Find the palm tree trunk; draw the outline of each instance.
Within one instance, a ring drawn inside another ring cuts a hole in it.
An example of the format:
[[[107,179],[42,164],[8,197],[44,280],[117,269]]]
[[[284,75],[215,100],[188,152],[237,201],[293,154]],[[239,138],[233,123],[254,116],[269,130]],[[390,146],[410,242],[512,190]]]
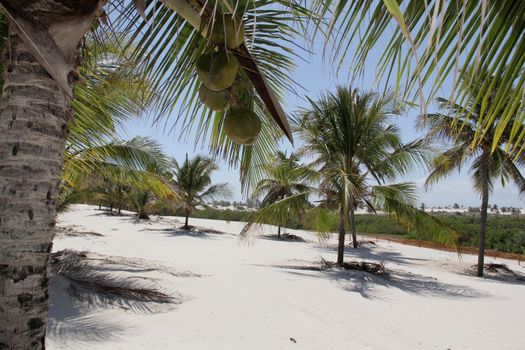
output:
[[[342,207],[341,205],[339,219],[340,220],[339,225],[338,246],[337,264],[343,264],[344,260],[345,237],[346,232],[345,227],[345,213],[343,205]]]
[[[483,148],[483,153],[481,156],[480,173],[481,171],[482,201],[481,205],[480,222],[479,249],[478,255],[477,276],[483,277],[484,270],[484,255],[485,251],[486,231],[487,218],[489,195],[489,172],[490,150],[488,146]]]
[[[189,210],[186,210],[185,213],[185,223],[184,228],[187,229],[189,228],[189,218],[190,214]]]
[[[66,26],[58,18],[69,21],[72,17],[61,17],[62,13],[54,13],[55,7],[61,6],[60,1],[43,0],[30,2],[19,0],[3,0],[2,4],[10,15],[8,40],[3,58],[4,72],[4,85],[0,105],[0,349],[44,349],[47,320],[48,298],[48,277],[47,266],[51,250],[56,212],[56,199],[59,190],[60,176],[67,133],[67,123],[72,115],[69,96],[72,92],[72,84],[67,85],[69,92],[52,77],[41,63],[41,57],[36,57],[24,37],[19,36],[17,25],[27,24],[31,19],[38,18],[39,22],[31,22],[30,30],[38,29],[39,34],[56,39],[54,46],[45,46],[49,49],[44,54],[56,55],[47,59],[49,63],[54,56],[71,57],[69,48],[76,48],[81,38],[92,22],[94,13],[98,8],[98,1],[94,1],[90,22],[86,23],[86,12],[78,11],[79,18]],[[73,2],[61,9],[70,12]],[[48,43],[39,41],[36,46]],[[81,6],[85,6],[89,1],[83,1]],[[16,26],[11,18],[17,19]]]
[[[277,236],[280,240],[281,236],[281,227],[279,224],[278,229],[278,234]]]
[[[352,239],[352,243],[354,248],[358,248],[358,245],[356,231],[355,213],[355,209],[353,204],[351,204],[350,207],[350,212],[349,219],[351,231]]]

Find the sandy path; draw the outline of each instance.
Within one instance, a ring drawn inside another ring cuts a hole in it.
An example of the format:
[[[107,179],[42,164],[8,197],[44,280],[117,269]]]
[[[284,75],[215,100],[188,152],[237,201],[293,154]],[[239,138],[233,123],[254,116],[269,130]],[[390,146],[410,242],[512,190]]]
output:
[[[158,314],[137,314],[119,309],[87,310],[80,305],[68,301],[58,286],[53,289],[51,311],[52,325],[48,338],[48,349],[319,349],[524,349],[525,285],[480,279],[464,275],[463,271],[475,261],[475,257],[465,255],[462,262],[452,253],[385,242],[365,247],[358,250],[348,249],[346,257],[382,261],[394,276],[390,280],[357,272],[332,271],[328,272],[279,268],[274,265],[299,265],[324,259],[335,260],[335,251],[316,243],[284,242],[260,239],[249,245],[238,241],[239,223],[194,219],[191,224],[226,232],[221,235],[181,234],[169,229],[176,225],[173,218],[156,219],[154,223],[137,222],[130,217],[106,217],[92,207],[76,206],[75,210],[60,217],[60,225],[78,225],[87,230],[102,233],[104,237],[58,237],[53,250],[68,248],[157,261],[169,266],[198,273],[204,276],[180,278],[147,272],[141,275],[158,278],[162,284],[185,296],[185,301],[175,310]],[[525,272],[524,268],[513,262],[505,262],[514,270]],[[315,240],[309,233],[300,233],[305,239]]]

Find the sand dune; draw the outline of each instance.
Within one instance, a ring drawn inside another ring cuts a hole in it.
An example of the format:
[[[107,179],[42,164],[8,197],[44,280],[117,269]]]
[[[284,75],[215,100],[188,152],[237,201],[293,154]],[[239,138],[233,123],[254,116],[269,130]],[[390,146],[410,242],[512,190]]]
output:
[[[318,266],[321,259],[335,260],[334,240],[321,244],[308,232],[287,230],[303,238],[308,242],[289,242],[266,239],[243,241],[237,239],[242,223],[194,219],[190,223],[202,229],[191,231],[179,231],[180,221],[170,217],[155,217],[150,221],[137,221],[132,216],[110,217],[90,206],[77,205],[69,212],[60,216],[58,225],[63,228],[54,243],[54,251],[69,249],[91,252],[101,256],[122,257],[125,264],[112,265],[111,272],[126,277],[153,281],[169,293],[176,295],[180,303],[166,310],[140,311],[110,305],[103,307],[73,298],[64,279],[54,278],[51,291],[50,325],[47,344],[49,349],[327,349],[523,349],[523,324],[525,317],[525,284],[472,277],[468,272],[476,257],[464,254],[461,260],[453,253],[380,241],[375,244],[367,244],[357,250],[347,248],[347,260],[361,260],[383,262],[390,276],[385,278],[362,272],[335,269],[316,271],[307,267]],[[524,267],[516,262],[496,259],[519,273],[525,273]],[[274,234],[270,226],[263,233]],[[169,273],[184,270],[186,274]]]

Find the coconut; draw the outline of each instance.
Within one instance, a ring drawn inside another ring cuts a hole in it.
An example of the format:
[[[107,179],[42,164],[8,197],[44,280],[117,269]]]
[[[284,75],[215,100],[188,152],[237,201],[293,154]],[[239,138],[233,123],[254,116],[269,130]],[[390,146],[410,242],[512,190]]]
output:
[[[242,20],[236,18],[232,18],[232,14],[225,14],[223,15],[219,15],[215,21],[210,35],[210,40],[214,43],[220,45],[226,45],[227,48],[233,49],[239,47],[244,41],[245,32],[244,31],[244,26]]]
[[[229,94],[230,94],[229,90],[217,91],[213,91],[208,89],[203,83],[199,89],[199,97],[203,103],[213,111],[223,111],[228,108],[229,100]]]
[[[239,64],[236,58],[232,54],[222,51],[220,52],[214,52],[201,56],[196,63],[196,69],[198,77],[207,88],[213,91],[221,91],[226,89],[233,85],[237,74]]]
[[[224,122],[224,130],[230,139],[236,143],[242,145],[252,145],[256,141],[261,129],[261,121],[253,111],[243,108],[232,108],[227,113]]]

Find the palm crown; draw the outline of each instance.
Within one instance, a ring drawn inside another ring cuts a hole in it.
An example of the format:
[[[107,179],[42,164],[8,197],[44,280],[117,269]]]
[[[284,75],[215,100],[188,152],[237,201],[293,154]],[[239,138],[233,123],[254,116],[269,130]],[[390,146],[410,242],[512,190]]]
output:
[[[189,228],[188,224],[189,216],[198,205],[205,205],[207,201],[211,201],[221,197],[229,196],[230,192],[229,186],[224,183],[216,184],[212,184],[211,174],[218,168],[215,162],[210,158],[204,156],[198,155],[190,159],[187,154],[184,161],[181,165],[176,161],[173,162],[174,175],[172,181],[180,197],[181,205],[185,213],[185,223],[184,227]]]
[[[310,206],[308,202],[308,196],[299,196],[309,191],[310,187],[308,185],[312,172],[311,168],[305,166],[300,163],[300,155],[296,153],[287,154],[283,152],[278,151],[270,163],[264,167],[265,178],[258,182],[252,194],[253,198],[262,196],[261,206],[266,207],[286,198],[297,196],[303,204],[294,206],[300,211],[293,214],[301,215]],[[281,225],[286,225],[290,217],[292,208],[289,207],[285,209],[275,213],[272,222],[278,225],[278,237],[280,237],[281,229]]]
[[[520,170],[525,164],[525,156],[522,151],[518,156],[507,148],[512,133],[521,135],[525,130],[525,126],[516,122],[520,115],[517,110],[507,122],[519,127],[504,129],[500,135],[497,125],[502,123],[505,114],[503,106],[492,122],[478,130],[479,123],[484,114],[486,104],[490,105],[497,102],[493,99],[498,93],[499,82],[487,72],[483,72],[484,81],[496,87],[487,100],[478,101],[476,97],[478,92],[481,87],[475,83],[471,87],[471,93],[463,105],[459,105],[452,101],[442,98],[438,98],[439,108],[448,112],[447,114],[437,113],[419,116],[418,127],[428,129],[428,137],[433,140],[447,143],[450,147],[435,157],[432,163],[431,171],[426,181],[427,186],[431,185],[446,177],[463,166],[470,163],[470,172],[474,187],[481,195],[482,202],[480,220],[480,231],[478,261],[478,275],[483,276],[486,222],[489,195],[493,188],[495,179],[500,178],[503,185],[509,182],[513,182],[521,194],[525,193],[525,178]],[[484,136],[479,142],[473,143],[479,132]]]
[[[305,144],[302,149],[303,153],[314,157],[314,165],[318,167],[320,175],[320,190],[325,200],[324,206],[340,210],[340,247],[338,262],[342,264],[345,227],[347,220],[351,227],[354,246],[357,247],[355,228],[354,210],[359,201],[363,201],[374,210],[376,206],[393,213],[401,212],[400,208],[413,207],[415,186],[405,183],[385,185],[385,182],[405,173],[415,164],[425,164],[426,146],[422,139],[406,144],[402,144],[399,129],[389,121],[390,116],[397,113],[399,108],[394,94],[379,95],[370,92],[361,93],[357,90],[339,87],[335,93],[323,96],[319,101],[310,101],[311,107],[304,111],[297,124],[299,137]],[[371,181],[377,182],[372,187]]]

